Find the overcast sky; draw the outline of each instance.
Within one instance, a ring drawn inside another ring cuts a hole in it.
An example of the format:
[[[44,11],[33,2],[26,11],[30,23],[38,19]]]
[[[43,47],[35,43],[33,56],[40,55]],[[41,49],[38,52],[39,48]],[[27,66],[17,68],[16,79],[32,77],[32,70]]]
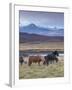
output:
[[[64,28],[64,14],[63,13],[51,12],[47,12],[33,11],[28,11],[20,10],[19,13],[19,25],[21,26],[25,26],[32,23],[38,26],[44,27],[48,28],[46,27],[53,27]]]

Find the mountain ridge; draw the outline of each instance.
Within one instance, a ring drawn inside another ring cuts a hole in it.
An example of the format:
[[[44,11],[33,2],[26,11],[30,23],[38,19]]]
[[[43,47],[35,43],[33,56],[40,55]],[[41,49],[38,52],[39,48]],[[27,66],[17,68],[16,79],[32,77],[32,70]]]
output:
[[[64,29],[63,28],[59,28],[59,29],[55,27],[56,28],[47,28],[38,26],[34,24],[30,24],[26,26],[19,27],[19,32],[22,32],[31,34],[34,33],[32,34],[37,34],[49,36],[64,36]]]
[[[34,42],[63,42],[64,40],[64,36],[47,36],[35,34],[31,34],[27,33],[19,32],[19,42],[21,43]]]

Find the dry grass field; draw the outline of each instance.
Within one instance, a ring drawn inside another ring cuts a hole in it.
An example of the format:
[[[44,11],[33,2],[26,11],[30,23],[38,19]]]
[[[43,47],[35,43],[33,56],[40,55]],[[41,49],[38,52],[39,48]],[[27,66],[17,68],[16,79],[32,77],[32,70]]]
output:
[[[39,43],[35,44],[37,43],[33,44],[35,43],[31,44],[33,43],[21,43],[19,47],[19,50],[23,51],[26,50],[34,50],[32,49],[39,50],[44,50],[42,51],[46,50],[44,51],[49,50],[49,51],[52,50],[56,50],[63,51],[64,49],[64,42],[48,42],[42,43],[43,42]]]
[[[30,66],[26,65],[28,64],[25,64],[21,65],[23,66],[19,65],[19,79],[26,79],[39,78],[48,78],[59,77],[63,77],[64,75],[64,62],[62,57],[61,60],[60,59],[58,63],[50,64],[47,66],[45,64],[45,66],[41,64],[39,67],[39,65],[34,63]]]

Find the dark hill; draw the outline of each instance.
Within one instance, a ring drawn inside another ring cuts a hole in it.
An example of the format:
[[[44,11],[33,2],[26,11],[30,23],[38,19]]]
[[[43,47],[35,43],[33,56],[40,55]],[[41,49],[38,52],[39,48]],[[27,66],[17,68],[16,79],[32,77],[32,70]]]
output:
[[[35,42],[63,42],[64,41],[64,37],[62,36],[47,36],[35,34],[31,34],[22,32],[19,32],[19,39],[20,43]]]

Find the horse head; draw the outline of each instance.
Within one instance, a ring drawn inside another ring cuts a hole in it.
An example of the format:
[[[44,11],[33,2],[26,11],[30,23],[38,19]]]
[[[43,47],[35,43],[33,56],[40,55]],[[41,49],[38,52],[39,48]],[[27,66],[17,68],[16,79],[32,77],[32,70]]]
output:
[[[54,51],[53,53],[55,56],[59,56],[59,55],[58,51]]]

